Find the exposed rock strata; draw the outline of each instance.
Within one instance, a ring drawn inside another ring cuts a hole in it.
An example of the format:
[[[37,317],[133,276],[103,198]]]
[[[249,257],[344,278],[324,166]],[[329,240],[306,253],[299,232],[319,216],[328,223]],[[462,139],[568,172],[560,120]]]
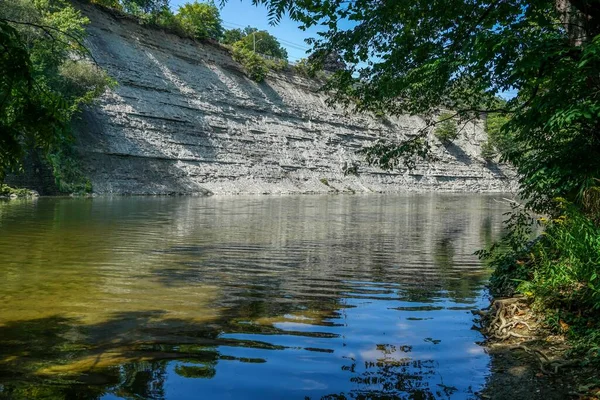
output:
[[[103,97],[98,106],[85,112],[77,127],[78,149],[84,161],[84,168],[97,193],[165,194],[170,193],[193,194],[351,192],[388,192],[406,190],[481,191],[506,191],[511,185],[506,168],[488,164],[480,156],[480,146],[485,137],[481,124],[469,123],[454,146],[437,146],[438,162],[420,164],[416,170],[388,172],[364,165],[363,157],[355,152],[381,137],[395,139],[409,137],[425,124],[419,117],[386,118],[380,119],[365,115],[349,115],[342,110],[327,107],[325,95],[315,92],[315,83],[290,73],[271,74],[265,83],[258,84],[245,77],[239,65],[223,50],[210,45],[199,44],[161,31],[144,28],[131,21],[118,19],[90,6],[82,6],[92,22],[88,42],[95,58],[119,83],[118,87]],[[358,176],[344,176],[344,167],[360,163]]]

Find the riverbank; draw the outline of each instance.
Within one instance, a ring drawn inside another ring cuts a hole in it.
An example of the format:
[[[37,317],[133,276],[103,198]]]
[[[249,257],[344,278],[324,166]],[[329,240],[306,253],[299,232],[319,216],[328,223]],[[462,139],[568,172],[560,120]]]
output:
[[[30,198],[39,197],[38,191],[22,188],[14,188],[9,186],[5,184],[0,184],[0,199]]]
[[[485,389],[479,396],[484,399],[504,400],[527,399],[600,399],[600,380],[596,369],[587,359],[573,356],[573,346],[567,338],[568,326],[563,322],[563,333],[552,332],[546,325],[542,316],[534,312],[525,298],[496,299],[489,309],[475,313],[481,317],[481,331],[486,337],[485,345],[491,357],[491,375]]]

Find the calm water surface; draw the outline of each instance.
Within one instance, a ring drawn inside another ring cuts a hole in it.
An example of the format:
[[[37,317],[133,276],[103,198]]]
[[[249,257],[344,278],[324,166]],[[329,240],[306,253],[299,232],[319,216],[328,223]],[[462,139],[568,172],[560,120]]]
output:
[[[493,196],[463,195],[360,196],[46,199],[0,202],[0,398],[155,399],[245,398],[270,399],[476,398],[489,374],[489,357],[478,344],[481,335],[473,329],[472,309],[486,304],[484,286],[488,273],[472,253],[498,236],[505,209]]]

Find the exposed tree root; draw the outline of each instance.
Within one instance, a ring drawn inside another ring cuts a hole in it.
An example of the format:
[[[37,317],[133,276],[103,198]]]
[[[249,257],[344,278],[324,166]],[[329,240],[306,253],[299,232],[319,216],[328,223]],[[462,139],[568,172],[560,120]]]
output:
[[[560,368],[576,364],[578,362],[551,358],[538,349],[531,349],[523,344],[524,339],[536,339],[536,336],[529,336],[524,334],[526,331],[535,332],[535,319],[529,311],[529,307],[524,297],[511,298],[495,300],[488,310],[481,310],[475,311],[472,313],[481,317],[481,328],[478,329],[490,340],[498,342],[502,342],[512,339],[511,343],[517,343],[509,349],[520,349],[537,358],[541,372],[545,374],[557,374]]]
[[[531,349],[523,345],[522,345],[512,347],[512,349],[519,349],[524,351],[531,355],[535,356],[538,360],[540,366],[540,370],[545,374],[554,374],[558,373],[559,369],[563,367],[575,365],[580,361],[576,360],[555,360],[551,359],[541,351],[536,349]]]
[[[488,311],[477,311],[473,314],[481,316],[481,332],[485,335],[500,340],[505,340],[512,337],[517,338],[525,338],[530,339],[531,337],[512,331],[516,328],[520,326],[526,327],[529,331],[533,330],[528,322],[515,316],[524,314],[522,310],[527,306],[524,299],[519,297],[503,299],[496,299]]]

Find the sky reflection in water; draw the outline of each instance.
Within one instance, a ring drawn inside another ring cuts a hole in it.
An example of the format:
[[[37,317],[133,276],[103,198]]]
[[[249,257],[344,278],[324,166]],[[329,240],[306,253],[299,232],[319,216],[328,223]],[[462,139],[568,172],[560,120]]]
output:
[[[0,398],[136,398],[177,399],[218,398],[349,398],[474,398],[489,372],[489,358],[476,343],[482,338],[472,327],[471,309],[482,306],[486,272],[472,253],[498,236],[505,209],[492,195],[430,195],[261,197],[41,199],[35,202],[0,202]]]

